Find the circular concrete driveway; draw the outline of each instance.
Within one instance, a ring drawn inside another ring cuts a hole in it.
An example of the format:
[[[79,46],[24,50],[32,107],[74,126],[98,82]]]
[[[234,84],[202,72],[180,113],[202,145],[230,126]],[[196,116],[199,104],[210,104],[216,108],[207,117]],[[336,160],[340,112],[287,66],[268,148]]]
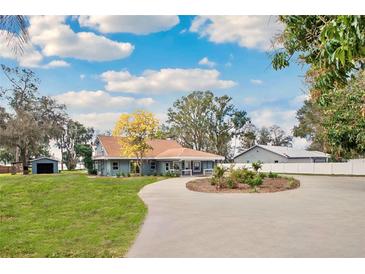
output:
[[[149,208],[149,212],[139,235],[127,255],[129,257],[365,257],[365,177],[294,176],[302,182],[299,189],[275,193],[258,194],[208,193],[193,192],[185,188],[185,183],[192,178],[173,178],[149,185],[142,189],[140,196]]]

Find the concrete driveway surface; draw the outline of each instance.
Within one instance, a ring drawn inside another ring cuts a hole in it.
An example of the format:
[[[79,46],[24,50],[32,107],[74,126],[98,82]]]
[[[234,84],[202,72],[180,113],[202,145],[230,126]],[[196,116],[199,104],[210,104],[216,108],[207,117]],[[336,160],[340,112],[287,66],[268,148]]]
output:
[[[176,178],[164,180],[147,186],[140,191],[140,196],[149,208],[149,213],[135,242],[126,257],[365,257],[365,177],[298,176],[294,176],[302,182],[299,189],[275,193],[248,194],[240,193],[201,193],[188,190],[184,185],[193,178]]]

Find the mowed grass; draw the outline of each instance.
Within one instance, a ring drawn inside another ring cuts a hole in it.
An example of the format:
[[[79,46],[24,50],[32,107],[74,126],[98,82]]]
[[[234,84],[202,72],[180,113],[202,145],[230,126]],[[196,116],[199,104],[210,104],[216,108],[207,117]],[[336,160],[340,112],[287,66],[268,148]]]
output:
[[[147,212],[147,208],[137,194],[142,187],[162,179],[161,177],[107,178],[89,178],[86,174],[78,172],[50,175],[31,175],[27,176],[17,175],[0,175],[0,257],[123,257],[134,240]]]

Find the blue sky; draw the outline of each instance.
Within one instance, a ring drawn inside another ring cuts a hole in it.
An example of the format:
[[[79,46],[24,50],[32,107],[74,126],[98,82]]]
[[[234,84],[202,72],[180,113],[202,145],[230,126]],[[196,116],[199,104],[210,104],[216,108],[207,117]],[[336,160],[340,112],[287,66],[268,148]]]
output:
[[[295,113],[304,100],[303,68],[295,64],[282,71],[275,71],[270,67],[271,42],[274,37],[282,28],[274,16],[152,16],[70,16],[66,17],[46,16],[30,17],[30,43],[26,48],[23,56],[14,56],[4,46],[0,46],[0,62],[9,65],[19,65],[32,68],[41,79],[40,94],[55,96],[60,102],[66,103],[71,116],[89,126],[93,126],[102,131],[112,128],[119,113],[141,109],[153,111],[162,121],[166,116],[166,111],[176,99],[194,90],[210,90],[219,95],[227,94],[233,98],[233,102],[238,108],[246,110],[256,126],[269,126],[275,123],[289,131],[296,122]],[[295,146],[302,146],[306,143],[302,140],[296,140]],[[8,85],[2,75],[0,81],[1,86]]]

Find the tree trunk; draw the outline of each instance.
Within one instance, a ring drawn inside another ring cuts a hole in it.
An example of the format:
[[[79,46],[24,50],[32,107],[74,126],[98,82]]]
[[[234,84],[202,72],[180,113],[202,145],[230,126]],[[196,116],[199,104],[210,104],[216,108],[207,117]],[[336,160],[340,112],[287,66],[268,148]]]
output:
[[[19,154],[19,149],[17,146],[15,149],[15,162],[19,162],[19,156],[20,152]]]
[[[23,167],[23,175],[27,175],[29,174],[28,165],[28,156],[27,149],[25,148],[23,149],[21,149],[20,154],[21,159]]]
[[[139,176],[142,176],[142,167],[143,163],[142,159],[137,159],[137,165],[139,169]]]
[[[62,172],[64,168],[63,165],[64,165],[63,158],[63,148],[61,145],[61,168]]]

